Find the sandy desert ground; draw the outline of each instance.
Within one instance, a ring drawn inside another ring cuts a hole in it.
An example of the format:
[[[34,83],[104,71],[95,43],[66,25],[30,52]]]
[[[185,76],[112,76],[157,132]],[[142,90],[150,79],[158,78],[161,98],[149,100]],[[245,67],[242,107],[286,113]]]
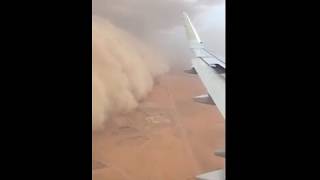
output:
[[[159,78],[153,90],[143,102],[139,106],[136,110],[128,114],[120,116],[106,123],[106,127],[104,131],[93,134],[93,167],[92,172],[93,180],[192,180],[196,175],[224,167],[223,166],[224,159],[214,155],[214,150],[224,146],[224,120],[215,106],[200,104],[193,101],[192,97],[206,93],[205,89],[196,75],[187,74],[180,72],[171,72]]]

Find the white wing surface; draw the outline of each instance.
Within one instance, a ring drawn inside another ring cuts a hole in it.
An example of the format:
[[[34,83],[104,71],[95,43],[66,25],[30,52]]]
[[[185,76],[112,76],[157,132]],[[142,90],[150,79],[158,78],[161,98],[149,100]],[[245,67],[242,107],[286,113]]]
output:
[[[190,47],[195,57],[192,60],[192,69],[194,69],[199,76],[202,82],[206,88],[208,92],[209,96],[217,107],[225,119],[225,62],[206,49],[205,49],[204,44],[200,39],[200,38],[190,19],[184,11],[183,15],[184,15],[186,33],[189,41]]]

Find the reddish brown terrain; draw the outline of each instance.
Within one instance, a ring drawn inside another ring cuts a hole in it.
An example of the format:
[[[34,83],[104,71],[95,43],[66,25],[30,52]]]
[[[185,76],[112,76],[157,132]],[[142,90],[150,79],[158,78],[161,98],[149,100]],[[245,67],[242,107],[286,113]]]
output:
[[[101,132],[93,134],[93,180],[192,180],[196,175],[223,167],[223,159],[214,155],[214,150],[224,146],[224,120],[215,106],[200,104],[193,101],[192,97],[206,93],[205,89],[196,75],[191,75],[181,72],[177,73],[171,72],[159,78],[153,90],[134,112],[118,117],[107,122],[105,130]]]

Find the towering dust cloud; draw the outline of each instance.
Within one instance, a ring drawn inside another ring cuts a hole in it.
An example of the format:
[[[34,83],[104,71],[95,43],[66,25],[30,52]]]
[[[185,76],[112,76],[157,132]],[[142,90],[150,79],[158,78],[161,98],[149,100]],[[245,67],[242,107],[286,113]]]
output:
[[[190,64],[190,57],[188,43],[185,38],[184,30],[182,27],[183,20],[181,15],[182,11],[187,11],[190,16],[194,16],[212,6],[222,2],[225,0],[141,0],[137,1],[127,0],[92,0],[93,10],[92,36],[93,46],[93,62],[92,87],[93,93],[92,97],[93,101],[93,130],[102,129],[104,122],[116,114],[129,111],[135,108],[140,100],[152,89],[154,77],[168,70],[168,63],[171,69],[179,68],[179,70],[189,68]],[[175,29],[180,26],[182,29]]]
[[[148,92],[152,89],[155,77],[169,70],[168,67],[163,58],[146,44],[137,39],[121,29],[115,26],[108,21],[97,16],[93,16],[92,21],[92,68],[92,109],[93,131],[103,129],[104,122],[109,119],[115,114],[120,113],[127,112],[137,107],[139,101],[146,96]]]

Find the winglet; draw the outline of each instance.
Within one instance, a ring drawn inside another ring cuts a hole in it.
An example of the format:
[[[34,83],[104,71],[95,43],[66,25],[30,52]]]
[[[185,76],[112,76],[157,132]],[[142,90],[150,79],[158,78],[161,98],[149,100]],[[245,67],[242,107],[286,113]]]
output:
[[[194,42],[198,43],[202,43],[198,34],[196,31],[196,30],[193,25],[187,13],[185,12],[183,12],[183,14],[185,22],[184,24],[186,31],[189,42],[190,40],[193,44]]]

